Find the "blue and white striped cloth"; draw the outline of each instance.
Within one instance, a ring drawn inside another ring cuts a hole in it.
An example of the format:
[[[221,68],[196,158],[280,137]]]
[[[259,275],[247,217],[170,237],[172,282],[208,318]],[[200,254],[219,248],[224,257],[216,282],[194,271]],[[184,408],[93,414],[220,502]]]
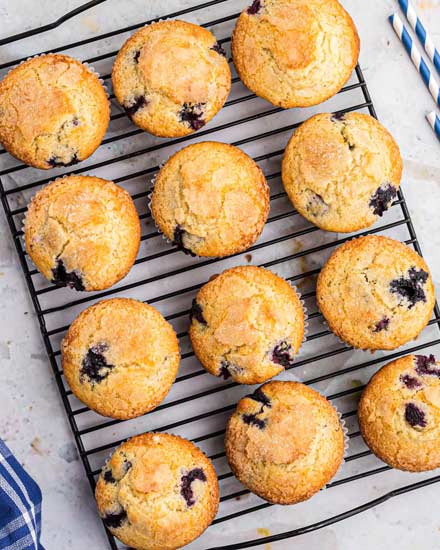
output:
[[[42,496],[39,487],[25,471],[2,440],[0,438],[0,550],[44,550],[40,542],[41,522],[41,508]]]

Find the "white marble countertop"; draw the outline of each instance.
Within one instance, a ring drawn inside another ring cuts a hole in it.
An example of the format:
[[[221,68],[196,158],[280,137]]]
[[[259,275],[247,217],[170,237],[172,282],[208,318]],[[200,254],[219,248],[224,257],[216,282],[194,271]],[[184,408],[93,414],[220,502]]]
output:
[[[108,546],[103,530],[97,518],[93,499],[78,456],[47,359],[4,216],[0,213],[0,349],[0,435],[41,486],[43,493],[43,543],[47,550],[63,549],[82,550],[86,547],[95,550],[105,550]],[[440,279],[440,145],[424,118],[426,111],[435,109],[433,102],[389,25],[386,17],[397,8],[397,0],[344,0],[344,4],[354,17],[362,39],[361,64],[380,118],[397,138],[405,161],[404,189],[423,250],[436,282]],[[324,550],[352,550],[355,545],[359,548],[384,548],[384,540],[389,550],[431,549],[440,548],[439,486],[435,485],[398,498],[358,516],[309,535],[272,545],[272,549],[317,548]],[[168,4],[184,6],[193,4],[189,0],[166,2],[159,0],[110,0],[36,40],[24,41],[0,48],[0,62],[135,23],[169,11]],[[0,38],[52,21],[81,2],[77,0],[0,0]],[[440,45],[440,0],[418,0],[418,5],[436,40]]]

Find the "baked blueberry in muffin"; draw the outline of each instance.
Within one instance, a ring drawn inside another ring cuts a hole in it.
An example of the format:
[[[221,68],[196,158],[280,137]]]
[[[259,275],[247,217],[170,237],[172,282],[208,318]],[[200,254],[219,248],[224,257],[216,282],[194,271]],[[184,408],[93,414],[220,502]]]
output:
[[[46,54],[28,60],[20,64],[7,74],[0,84],[0,141],[12,155],[29,165],[42,169],[71,166],[87,158],[99,147],[105,134],[110,118],[109,102],[105,91],[99,79],[94,72],[74,58],[59,54]]]
[[[240,15],[233,33],[232,50],[234,64],[243,83],[253,92],[273,104],[284,108],[303,107],[319,104],[336,94],[348,80],[357,62],[360,47],[358,35],[352,19],[337,0],[254,0]]]
[[[227,270],[201,288],[196,299],[197,311],[203,311],[203,318],[192,315],[189,333],[194,350],[201,363],[211,374],[227,379],[231,378],[238,383],[253,384],[263,382],[292,366],[304,336],[304,314],[302,305],[294,289],[284,280],[266,269],[252,266],[243,266]]]
[[[433,283],[426,263],[412,248],[387,237],[371,235],[347,242],[335,251],[323,268],[318,278],[317,291],[317,299],[318,305],[332,331],[341,339],[356,348],[376,350],[382,349],[386,350],[395,349],[416,338],[429,322],[434,308],[435,300]]]
[[[176,137],[188,135],[199,130],[215,116],[224,104],[231,88],[231,75],[228,62],[224,51],[211,32],[204,28],[184,21],[169,20],[155,23],[142,28],[126,41],[116,58],[112,74],[113,87],[116,97],[133,121],[141,128],[155,135],[165,137]]]
[[[399,295],[404,301],[408,302],[408,306],[410,309],[415,306],[418,302],[422,302],[426,303],[427,300],[424,288],[425,288],[427,281],[429,277],[429,273],[422,269],[418,270],[414,265],[408,271],[406,275],[394,280],[390,284],[391,292]]]
[[[282,170],[282,177],[285,189],[294,207],[308,220],[324,230],[336,232],[352,232],[371,226],[386,212],[397,196],[402,174],[402,162],[398,146],[392,136],[374,117],[360,113],[355,112],[337,116],[330,114],[318,114],[309,119],[297,129],[288,143],[284,156]]]
[[[372,378],[363,392],[359,405],[358,413],[361,430],[367,444],[378,457],[391,466],[397,469],[420,472],[440,467],[440,367],[433,355],[427,356],[408,355],[392,362],[380,369]]]
[[[92,385],[95,383],[99,383],[109,376],[110,372],[115,366],[108,364],[104,354],[109,348],[108,344],[99,341],[98,343],[89,348],[84,357],[81,363],[81,366],[79,372],[80,381],[83,382],[86,378]]]
[[[82,312],[70,327],[61,345],[63,371],[67,381],[76,397],[92,409],[105,416],[122,419],[134,418],[150,411],[157,407],[169,391],[177,373],[180,357],[177,337],[171,325],[152,306],[127,298],[117,298],[99,302]]]
[[[227,144],[215,142],[200,142],[186,147],[175,154],[164,164],[156,179],[151,202],[151,211],[156,224],[162,233],[187,255],[209,257],[223,257],[243,252],[253,244],[261,234],[269,212],[269,189],[262,171],[252,159],[238,148]]]
[[[177,436],[164,433],[149,433],[132,438],[116,449],[99,477],[96,488],[96,497],[99,513],[106,525],[115,536],[125,544],[140,550],[173,550],[185,546],[201,535],[211,523],[217,512],[219,501],[219,493],[217,477],[210,461],[194,444]],[[108,472],[111,472],[112,480],[107,482]]]
[[[327,400],[311,388],[295,382],[281,382],[273,381],[264,385],[254,393],[240,400],[227,426],[225,444],[228,461],[235,476],[251,491],[270,502],[280,504],[292,504],[308,499],[323,487],[334,476],[342,461],[344,450],[344,434],[336,411]]]
[[[90,176],[68,176],[57,180],[39,190],[29,205],[25,223],[25,238],[26,250],[41,274],[58,286],[66,286],[79,291],[90,291],[101,290],[111,287],[126,275],[134,263],[140,243],[140,221],[133,201],[127,192],[110,181]]]

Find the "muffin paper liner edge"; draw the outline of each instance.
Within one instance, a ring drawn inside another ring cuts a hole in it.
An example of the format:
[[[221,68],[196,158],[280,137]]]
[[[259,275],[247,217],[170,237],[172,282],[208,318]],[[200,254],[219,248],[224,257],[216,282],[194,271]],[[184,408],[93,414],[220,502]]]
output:
[[[342,459],[337,470],[332,478],[332,481],[336,477],[339,472],[346,462],[345,458],[346,459],[348,455],[349,445],[350,447],[350,442],[348,434],[348,429],[345,421],[342,416],[342,413],[338,409],[338,408],[333,401],[326,398],[329,403],[333,408],[337,414],[342,431],[343,432],[344,448]],[[321,490],[326,490],[327,488],[326,486]]]

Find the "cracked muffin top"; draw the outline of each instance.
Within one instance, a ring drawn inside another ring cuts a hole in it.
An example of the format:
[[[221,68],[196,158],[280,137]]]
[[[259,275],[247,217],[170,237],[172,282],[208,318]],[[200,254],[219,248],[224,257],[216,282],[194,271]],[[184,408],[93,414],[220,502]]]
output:
[[[200,129],[216,115],[224,105],[231,88],[231,74],[225,52],[217,42],[213,34],[206,29],[191,23],[175,20],[154,23],[141,29],[125,42],[116,58],[112,74],[113,89],[119,102],[136,125],[155,135],[163,137],[175,137],[188,135]]]
[[[389,207],[397,195],[402,173],[402,161],[398,146],[387,130],[373,117],[359,113],[350,113],[345,115],[319,114],[304,122],[293,135],[286,149],[283,161],[282,174],[284,186],[293,205],[301,215],[322,229],[337,232],[351,232],[371,226]]]
[[[31,166],[42,169],[48,169],[60,166],[70,166],[87,158],[99,147],[105,134],[110,118],[109,102],[105,91],[97,76],[88,68],[77,60],[65,55],[47,54],[29,60],[19,65],[9,72],[0,84],[0,141],[9,152],[18,159]]]
[[[33,198],[27,212],[24,229],[26,250],[40,272],[54,284],[87,291],[103,290],[112,286],[126,275],[134,263],[140,243],[140,222],[134,203],[127,192],[110,181],[90,176],[68,176],[56,180],[41,189]]]
[[[203,142],[188,146],[175,154],[167,161],[157,176],[152,196],[151,209],[156,224],[165,236],[185,252],[193,255],[209,257],[223,257],[244,251],[255,243],[263,229],[269,213],[269,189],[262,171],[252,159],[238,148],[227,144],[215,142]]]
[[[337,93],[349,79],[358,60],[360,44],[358,35],[352,19],[337,0],[254,0],[253,4],[240,15],[233,34],[232,49],[234,64],[242,81],[251,91],[275,105],[285,108],[310,106],[323,102]]]
[[[156,408],[168,393],[175,379],[179,365],[180,355],[177,337],[172,327],[155,308],[136,300],[124,298],[117,298],[99,302],[82,312],[71,325],[62,343],[62,366],[68,384],[78,399],[100,414],[113,418],[126,419],[137,417]]]
[[[317,289],[317,299],[318,305],[330,328],[338,337],[356,348],[375,350],[391,350],[399,347],[417,337],[430,320],[435,303],[435,297],[433,284],[429,269],[423,259],[411,248],[402,243],[386,237],[370,235],[347,242],[335,251],[323,268],[318,278]]]
[[[241,399],[227,426],[225,444],[228,461],[234,474],[248,489],[268,501],[279,504],[293,504],[308,499],[325,486],[336,473],[342,462],[344,451],[344,434],[337,412],[327,400],[313,389],[300,383],[272,381],[262,386],[252,394]]]
[[[392,467],[404,470],[417,472],[431,470],[440,467],[440,365],[433,356],[409,355],[387,364],[374,375],[363,392],[358,409],[359,424],[364,438],[371,450],[381,459]]]
[[[219,501],[219,492],[217,476],[210,460],[191,442],[174,435],[163,433],[148,433],[131,438],[116,449],[99,476],[95,492],[99,514],[110,531],[125,544],[140,550],[175,550],[188,544],[202,534],[211,523],[217,512]]]
[[[236,382],[244,384],[254,384],[266,381],[292,366],[304,337],[304,313],[302,305],[295,291],[288,282],[268,270],[253,266],[243,266],[227,270],[202,287],[193,303],[189,333],[194,351],[202,364],[211,374],[227,379],[231,377]]]

